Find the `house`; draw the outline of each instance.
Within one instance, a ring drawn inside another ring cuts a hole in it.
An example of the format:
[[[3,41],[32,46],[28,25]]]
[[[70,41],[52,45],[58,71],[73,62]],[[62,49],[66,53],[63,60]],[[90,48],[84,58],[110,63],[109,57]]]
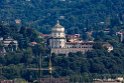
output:
[[[0,83],[14,83],[14,80],[1,80]]]
[[[12,52],[17,50],[18,46],[18,41],[13,39],[10,37],[7,38],[3,39],[5,38],[0,38],[0,44],[1,44],[0,48],[0,52],[1,54],[5,54],[6,52],[11,51]]]
[[[108,43],[106,43],[102,45],[104,46],[102,47],[106,48],[108,52],[110,52],[114,49],[112,45]]]

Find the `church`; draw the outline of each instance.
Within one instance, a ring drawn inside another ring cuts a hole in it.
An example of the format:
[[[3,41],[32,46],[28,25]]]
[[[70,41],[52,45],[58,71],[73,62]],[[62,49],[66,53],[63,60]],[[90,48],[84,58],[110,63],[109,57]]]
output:
[[[71,52],[72,53],[80,52],[85,53],[85,52],[93,50],[93,46],[94,42],[92,41],[88,41],[86,42],[80,39],[80,34],[70,35],[65,34],[65,28],[61,25],[60,24],[58,20],[56,24],[52,29],[51,35],[49,39],[49,46],[51,49],[51,53],[60,54],[62,54],[69,55],[67,54]]]

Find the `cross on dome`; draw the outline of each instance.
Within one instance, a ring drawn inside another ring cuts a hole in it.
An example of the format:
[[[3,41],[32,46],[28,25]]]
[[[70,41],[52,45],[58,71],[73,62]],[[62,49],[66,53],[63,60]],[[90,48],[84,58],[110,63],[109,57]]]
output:
[[[57,24],[60,24],[60,22],[61,21],[57,20]]]
[[[57,22],[55,26],[53,27],[56,28],[64,28],[61,24],[60,26],[60,21],[58,19]]]

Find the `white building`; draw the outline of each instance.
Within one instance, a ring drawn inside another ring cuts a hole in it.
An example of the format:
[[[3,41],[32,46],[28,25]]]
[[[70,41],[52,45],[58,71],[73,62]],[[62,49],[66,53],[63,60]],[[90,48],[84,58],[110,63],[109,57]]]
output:
[[[60,25],[59,21],[57,21],[57,24],[53,27],[50,40],[50,47],[53,48],[66,48],[66,41],[65,32],[65,28],[64,27]]]
[[[64,54],[68,55],[68,53],[73,52],[71,53],[75,53],[79,51],[80,51],[84,53],[93,49],[92,47],[93,47],[94,42],[77,42],[78,40],[78,37],[76,41],[76,42],[72,42],[74,41],[70,42],[67,42],[67,40],[65,32],[65,28],[64,27],[60,25],[59,21],[57,21],[57,24],[53,27],[50,39],[49,40],[49,44],[51,49],[51,53],[60,54]],[[81,41],[80,39],[79,41]]]
[[[119,41],[122,42],[124,41],[124,33],[120,31],[121,32],[116,32],[116,34],[119,38]]]
[[[112,45],[108,43],[106,43],[102,45],[104,46],[102,47],[106,48],[108,52],[110,52],[114,49]]]
[[[18,46],[18,42],[15,40],[9,37],[5,39],[1,38],[0,39],[1,45],[2,43],[2,48],[1,46],[2,50],[1,48],[0,50],[1,55],[3,52],[3,54],[7,52],[8,51],[12,51],[12,52],[16,50],[17,50]]]

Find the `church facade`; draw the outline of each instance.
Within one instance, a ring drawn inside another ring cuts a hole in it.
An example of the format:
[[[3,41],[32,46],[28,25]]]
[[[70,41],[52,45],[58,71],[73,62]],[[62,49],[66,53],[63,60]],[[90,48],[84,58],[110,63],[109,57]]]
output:
[[[93,50],[93,46],[94,42],[88,41],[90,42],[85,42],[81,40],[77,40],[79,39],[75,37],[78,35],[74,35],[74,38],[72,35],[71,37],[69,36],[70,39],[68,40],[67,34],[65,34],[65,29],[61,24],[60,26],[59,20],[56,25],[52,28],[52,31],[51,36],[49,40],[49,45],[51,49],[51,53],[60,54],[64,54],[68,55],[68,53],[72,52],[73,53],[80,52],[85,53],[85,52]],[[69,41],[70,40],[72,41]]]

